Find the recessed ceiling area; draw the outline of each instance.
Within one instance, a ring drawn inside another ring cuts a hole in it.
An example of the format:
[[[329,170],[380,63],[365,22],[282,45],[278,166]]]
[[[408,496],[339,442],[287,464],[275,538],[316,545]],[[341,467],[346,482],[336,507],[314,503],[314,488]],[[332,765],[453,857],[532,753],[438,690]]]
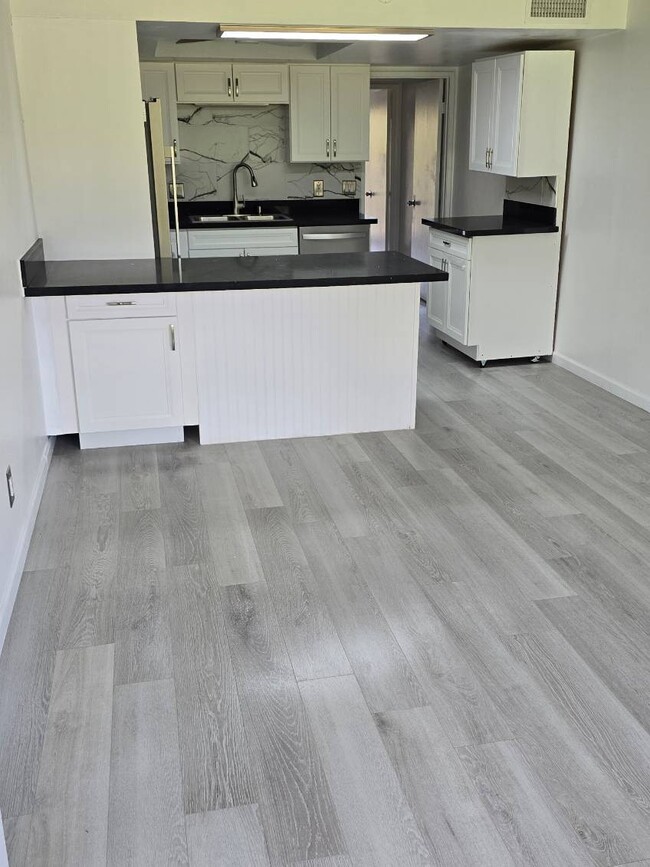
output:
[[[280,41],[224,40],[218,37],[218,23],[164,22],[137,22],[138,41],[141,59],[190,59],[203,60],[227,58],[246,59],[323,60],[329,62],[362,63],[407,66],[411,65],[454,66],[463,65],[483,56],[530,48],[567,47],[577,42],[609,32],[604,30],[564,29],[512,29],[508,30],[468,29],[436,29],[431,36],[414,43],[368,42],[345,43],[321,42],[292,42]]]

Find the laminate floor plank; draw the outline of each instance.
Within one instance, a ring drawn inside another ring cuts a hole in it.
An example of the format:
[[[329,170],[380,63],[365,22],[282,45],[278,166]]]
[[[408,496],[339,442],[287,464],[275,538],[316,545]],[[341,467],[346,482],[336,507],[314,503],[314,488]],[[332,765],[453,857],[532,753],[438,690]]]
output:
[[[120,461],[120,507],[122,511],[145,509],[149,510],[161,508],[156,446],[150,446],[140,447],[127,448],[121,450]]]
[[[68,563],[73,551],[81,514],[80,499],[81,482],[77,476],[72,473],[68,474],[55,464],[48,476],[29,547],[25,565],[25,571],[40,571],[57,568]]]
[[[463,649],[454,642],[444,625],[437,617],[422,589],[390,549],[389,545],[378,540],[350,540],[346,543],[380,607],[411,667],[436,710],[445,731],[454,745],[487,742],[510,738],[512,734],[506,716],[500,713],[464,658]]]
[[[31,823],[31,814],[27,814],[21,816],[10,818],[2,816],[2,824],[4,828],[5,838],[5,842],[9,863],[9,867],[29,867],[27,860],[27,853]]]
[[[434,863],[404,795],[355,678],[348,676],[301,683],[300,690],[322,759],[341,823],[350,856],[355,864],[392,867],[396,865],[429,865]]]
[[[650,733],[650,649],[647,638],[647,631],[629,618],[617,617],[617,613],[594,601],[579,597],[545,600],[536,603],[547,619],[564,637],[607,687]]]
[[[414,430],[409,431],[392,431],[386,432],[385,436],[401,453],[414,469],[420,472],[447,468],[448,464],[444,457],[429,446],[424,441]]]
[[[292,524],[297,525],[323,520],[327,513],[323,502],[304,464],[290,440],[280,440],[260,443],[260,449],[279,493],[284,507],[288,510]]]
[[[476,782],[480,795],[509,850],[515,864],[528,867],[593,867],[593,863],[578,837],[566,822],[517,744],[513,742],[461,747],[458,752],[467,771]]]
[[[154,682],[122,685],[115,688],[113,717],[107,865],[117,867],[125,864],[142,865],[188,865],[188,859],[182,796],[175,692],[173,680],[159,680]]]
[[[190,858],[190,867],[259,867],[271,867],[265,841],[263,828],[259,817],[257,804],[235,807],[186,816],[187,835]]]
[[[69,867],[84,867],[106,863],[113,689],[113,645],[64,649],[57,653],[50,706],[38,778],[35,807],[32,817],[27,862],[32,867],[43,865],[65,865]]]
[[[319,753],[310,728],[266,585],[261,583],[226,587],[220,591],[225,600],[227,629],[239,691],[246,709],[245,720],[252,758],[257,772],[255,783],[270,856],[273,862],[287,863],[345,853],[338,819]],[[306,683],[330,682],[330,677],[322,681],[311,681]]]
[[[247,442],[226,445],[226,451],[231,463],[243,505],[245,509],[252,509],[279,506],[284,505],[257,443]]]
[[[302,680],[350,674],[351,667],[299,541],[294,532],[286,508],[276,508],[249,510],[248,516],[253,536],[263,568],[272,602],[287,648],[296,678]]]
[[[356,440],[371,459],[373,464],[385,477],[393,487],[401,487],[422,484],[424,480],[396,446],[382,433],[371,433],[367,434],[357,434]]]
[[[205,518],[210,550],[219,584],[223,586],[242,583],[252,583],[263,579],[263,571],[248,521],[235,480],[232,468],[229,463],[215,463],[202,466],[198,476],[198,486]]]
[[[112,603],[113,612],[115,655],[115,684],[121,684],[173,678],[173,670],[168,612],[168,595],[164,541],[162,529],[162,515],[160,510],[143,510],[125,511],[120,514],[119,531],[120,552]]]
[[[182,466],[176,469],[159,471],[166,559],[166,564],[169,568],[210,562],[211,556],[206,520],[201,501],[195,466]]]
[[[513,861],[451,743],[445,735],[431,706],[374,715],[375,722],[397,773],[400,783],[423,833],[434,863],[448,867],[515,867]]]
[[[415,707],[427,703],[425,694],[359,569],[334,525],[325,523],[300,526],[297,531],[303,549],[328,606],[347,656],[370,709],[376,711]]]
[[[170,604],[170,622],[176,691],[184,807],[186,813],[196,813],[253,803],[255,799],[251,779],[250,756],[225,628],[224,612],[218,592],[218,581],[211,567],[196,565],[169,570]]]
[[[44,739],[54,671],[57,641],[64,590],[60,569],[23,573],[0,661],[0,737],[0,811],[5,818],[31,813],[34,807],[41,752]]]

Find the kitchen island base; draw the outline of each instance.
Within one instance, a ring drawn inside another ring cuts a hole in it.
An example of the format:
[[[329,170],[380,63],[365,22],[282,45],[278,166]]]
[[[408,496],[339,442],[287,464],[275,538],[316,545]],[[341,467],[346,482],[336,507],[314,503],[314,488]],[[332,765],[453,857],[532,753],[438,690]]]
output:
[[[415,423],[419,302],[417,283],[313,287],[193,293],[196,346],[200,442],[207,444],[413,428]]]

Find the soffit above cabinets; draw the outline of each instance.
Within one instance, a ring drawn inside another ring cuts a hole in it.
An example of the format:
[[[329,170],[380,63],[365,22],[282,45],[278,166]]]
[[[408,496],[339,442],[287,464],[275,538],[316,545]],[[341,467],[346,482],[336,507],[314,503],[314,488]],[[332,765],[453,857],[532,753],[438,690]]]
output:
[[[612,31],[578,28],[575,19],[565,19],[563,27],[504,29],[436,29],[433,35],[415,43],[287,43],[222,40],[216,37],[217,25],[213,23],[161,22],[137,22],[140,60],[272,60],[296,63],[322,60],[328,63],[365,63],[375,65],[408,66],[459,66],[484,57],[530,49],[569,47],[582,40]]]

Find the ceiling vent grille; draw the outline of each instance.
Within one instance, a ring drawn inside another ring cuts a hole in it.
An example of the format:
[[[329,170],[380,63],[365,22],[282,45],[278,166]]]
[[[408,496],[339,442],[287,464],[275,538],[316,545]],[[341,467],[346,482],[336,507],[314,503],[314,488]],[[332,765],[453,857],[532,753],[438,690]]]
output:
[[[531,0],[530,18],[535,18],[558,19],[582,19],[586,18],[587,12],[587,0]]]

